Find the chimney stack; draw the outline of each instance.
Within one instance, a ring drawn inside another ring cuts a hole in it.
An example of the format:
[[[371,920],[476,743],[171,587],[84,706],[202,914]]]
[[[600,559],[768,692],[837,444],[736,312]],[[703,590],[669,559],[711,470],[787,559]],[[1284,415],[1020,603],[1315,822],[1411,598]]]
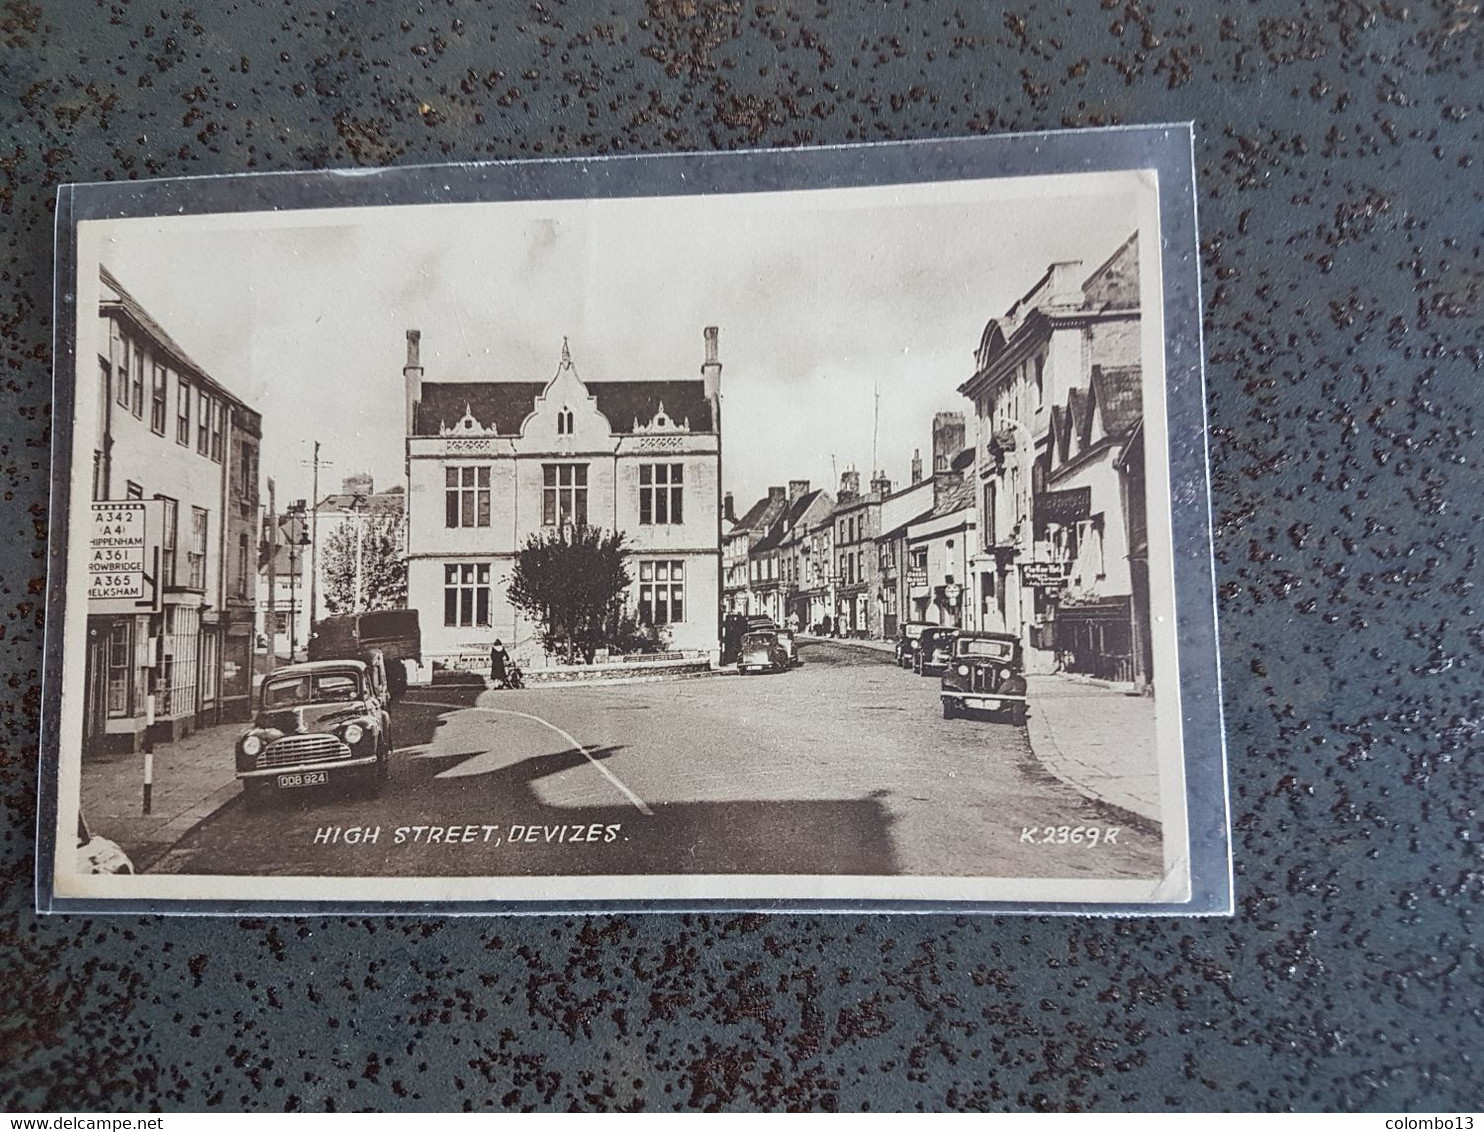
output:
[[[860,476],[857,470],[852,469],[841,473],[838,501],[843,502],[853,501],[859,497],[860,491]]]
[[[891,482],[885,475],[884,469],[875,473],[870,483],[870,491],[879,498],[883,498],[891,493]]]
[[[409,436],[414,434],[416,409],[421,397],[421,387],[424,370],[420,362],[420,329],[407,329],[406,334],[406,362],[404,366],[404,378],[406,421],[406,432]]]
[[[794,502],[810,491],[810,481],[806,480],[790,480],[788,487],[788,498],[790,503]]]
[[[722,517],[725,521],[735,523],[736,520],[734,508],[734,497],[732,492],[725,492],[723,498]]]
[[[702,367],[703,393],[713,406],[713,417],[719,417],[720,378],[722,366],[719,360],[718,347],[718,327],[711,326],[704,329],[705,359]],[[719,430],[719,424],[714,421],[714,426]]]
[[[939,412],[934,415],[933,424],[933,459],[932,470],[935,475],[948,471],[954,458],[965,446],[965,422],[962,412]]]
[[[783,501],[786,497],[786,488],[779,486],[770,486],[768,490],[769,501]]]

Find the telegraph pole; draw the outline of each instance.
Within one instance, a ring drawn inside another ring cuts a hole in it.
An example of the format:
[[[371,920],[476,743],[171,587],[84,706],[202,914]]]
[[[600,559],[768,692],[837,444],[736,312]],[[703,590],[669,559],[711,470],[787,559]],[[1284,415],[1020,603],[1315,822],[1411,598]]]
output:
[[[322,461],[319,455],[321,444],[317,439],[314,443],[312,464],[313,471],[311,506],[310,546],[311,558],[310,571],[311,579],[309,606],[310,635],[313,636],[314,626],[318,619],[317,588],[318,577],[317,562],[318,540],[318,506],[319,500],[318,479],[321,466],[334,466],[332,461]]]
[[[278,518],[276,510],[276,486],[273,477],[267,477],[268,505],[267,539],[268,545],[268,600],[265,624],[265,636],[268,643],[265,670],[270,673],[276,666],[276,632],[277,628],[276,603],[276,564]]]

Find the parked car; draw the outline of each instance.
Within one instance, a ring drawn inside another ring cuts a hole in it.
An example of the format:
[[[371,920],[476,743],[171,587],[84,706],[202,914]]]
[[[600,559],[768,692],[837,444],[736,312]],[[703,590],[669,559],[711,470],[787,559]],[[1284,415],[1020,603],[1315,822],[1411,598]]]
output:
[[[742,639],[738,662],[739,672],[744,674],[754,672],[776,672],[786,670],[790,664],[789,655],[780,641],[778,630],[755,630],[747,633]]]
[[[76,872],[91,874],[135,874],[135,869],[129,857],[115,842],[92,833],[83,815],[79,810],[77,823]]]
[[[379,653],[366,660],[327,660],[284,666],[267,675],[261,684],[255,725],[240,738],[236,746],[236,774],[249,794],[343,783],[355,783],[374,795],[388,779],[392,745],[386,676]]]
[[[368,659],[373,652],[381,654],[387,677],[388,690],[394,699],[406,691],[407,679],[405,662],[421,663],[421,644],[419,615],[416,609],[389,609],[327,617],[316,623],[307,645],[307,659],[311,661],[334,659]]]
[[[927,676],[941,673],[946,665],[951,653],[952,641],[958,630],[952,627],[932,626],[923,631],[918,640],[918,648],[913,654],[913,670],[919,675]]]
[[[770,617],[758,615],[730,614],[724,618],[722,637],[722,663],[729,664],[737,660],[740,654],[741,642],[747,633],[757,630],[767,630],[776,628]]]
[[[779,642],[787,655],[789,667],[799,666],[802,662],[798,650],[794,632],[786,629],[780,629],[776,631]]]
[[[898,666],[904,668],[914,667],[914,655],[919,647],[919,639],[924,631],[935,626],[927,622],[907,622],[900,627],[895,649],[895,658]]]
[[[1022,648],[1017,637],[1010,634],[986,632],[960,632],[952,642],[952,654],[942,675],[940,693],[944,719],[951,719],[968,710],[1000,712],[1019,726],[1025,719],[1027,685],[1025,681]]]

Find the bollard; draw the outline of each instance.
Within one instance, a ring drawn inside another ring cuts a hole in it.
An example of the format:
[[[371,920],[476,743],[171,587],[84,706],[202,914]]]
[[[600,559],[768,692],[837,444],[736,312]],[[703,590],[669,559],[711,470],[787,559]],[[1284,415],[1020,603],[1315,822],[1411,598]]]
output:
[[[142,811],[144,815],[150,815],[152,808],[153,748],[153,728],[155,720],[155,696],[151,694],[146,696],[146,731],[144,741],[144,774]]]

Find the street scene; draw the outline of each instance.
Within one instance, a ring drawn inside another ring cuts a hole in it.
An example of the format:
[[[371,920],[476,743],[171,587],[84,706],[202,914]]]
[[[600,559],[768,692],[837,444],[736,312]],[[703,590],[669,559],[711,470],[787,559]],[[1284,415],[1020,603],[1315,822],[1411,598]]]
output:
[[[592,303],[529,305],[488,326],[467,302],[469,272],[511,304],[531,282],[593,263],[616,229],[595,224],[572,237],[562,217],[490,214],[490,248],[525,247],[521,269],[484,259],[456,225],[291,230],[134,241],[120,222],[97,262],[97,366],[74,446],[92,476],[72,547],[88,574],[87,643],[79,652],[78,872],[257,877],[826,876],[1162,880],[1169,868],[1157,677],[1145,463],[1147,350],[1137,188],[1104,177],[1049,228],[1031,197],[999,209],[860,197],[882,229],[874,248],[859,250],[860,218],[792,220],[739,203],[734,231],[709,231],[721,274],[686,267],[684,225],[638,211],[658,246],[628,270],[658,269],[691,302],[651,325]],[[220,317],[228,302],[160,277],[160,263],[237,251],[296,277],[324,308],[313,321],[286,303],[245,328]],[[800,310],[838,309],[824,273],[797,253],[806,238],[825,256],[913,270],[924,293],[907,313],[887,277],[852,283],[859,323],[828,334],[770,290],[738,288],[765,265],[795,289]],[[996,216],[1024,215],[1024,246],[989,263],[971,254],[940,263],[918,241]],[[291,344],[335,322],[335,368],[375,375],[356,387],[318,379]],[[415,247],[440,303],[377,270]],[[337,306],[323,277],[304,246],[363,281]],[[963,302],[963,274],[982,278],[985,302]]]
[[[802,667],[771,678],[730,677],[550,691],[492,691],[475,684],[414,691],[393,710],[396,750],[388,786],[377,799],[321,786],[273,802],[269,837],[263,807],[239,794],[175,845],[135,841],[153,871],[223,874],[465,875],[624,873],[789,873],[872,875],[975,875],[988,849],[1016,876],[1149,877],[1160,869],[1158,828],[1125,810],[1092,802],[1036,766],[1023,730],[991,721],[945,723],[937,710],[936,683],[897,668],[889,654],[840,642],[806,643]],[[197,789],[228,786],[232,779],[218,771]],[[843,728],[855,736],[848,746],[837,741]]]

